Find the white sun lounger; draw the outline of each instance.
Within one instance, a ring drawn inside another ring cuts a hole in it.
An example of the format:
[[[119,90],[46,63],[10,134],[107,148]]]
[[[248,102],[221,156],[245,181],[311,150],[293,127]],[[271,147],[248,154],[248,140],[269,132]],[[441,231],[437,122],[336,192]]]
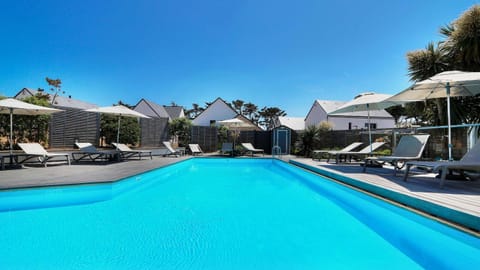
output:
[[[197,155],[195,154],[202,155],[203,153],[203,152],[199,145],[200,144],[188,144],[188,146],[192,154],[193,155]]]
[[[118,151],[114,150],[99,150],[94,146],[90,143],[75,143],[75,144],[79,149],[79,151],[73,152],[72,151],[72,156],[75,161],[78,162],[87,158],[91,161],[103,160],[104,161],[109,161],[114,159],[115,155],[119,153]]]
[[[256,153],[260,153],[264,155],[264,150],[262,149],[258,149],[254,147],[251,143],[241,143],[242,147],[244,147],[247,151],[247,153],[250,152],[252,156]]]
[[[122,159],[127,159],[131,157],[138,156],[140,160],[144,155],[150,156],[150,159],[153,159],[152,155],[152,151],[146,150],[134,150],[127,146],[127,145],[120,143],[112,143],[112,144],[120,153],[122,157]]]
[[[406,171],[404,177],[404,181],[407,181],[411,167],[418,167],[431,168],[433,172],[437,173],[441,171],[440,180],[440,186],[443,187],[445,181],[448,173],[454,171],[459,171],[462,173],[465,171],[473,171],[480,172],[480,142],[476,142],[478,143],[464,155],[460,160],[456,161],[411,161],[406,163]]]
[[[363,158],[364,158],[369,155],[370,155],[376,150],[385,144],[384,142],[375,142],[370,145],[369,145],[358,151],[335,151],[329,152],[330,157],[331,156],[335,156],[335,160],[337,164],[338,163],[340,162],[340,158],[341,156],[345,156],[345,162],[348,158],[350,161],[352,157]],[[329,157],[328,161],[331,158]]]
[[[173,147],[169,141],[164,141],[163,143],[166,148],[167,148],[168,152],[165,156],[172,155],[176,156],[177,157],[181,155],[182,153],[179,151],[173,148]]]
[[[25,153],[25,159],[22,160],[18,163],[24,163],[35,158],[37,158],[38,162],[39,162],[46,167],[47,167],[47,161],[48,161],[56,157],[64,157],[69,165],[70,165],[70,154],[68,153],[57,153],[47,152],[40,144],[36,143],[18,143],[18,145]]]
[[[347,146],[342,149],[338,150],[314,150],[312,154],[312,160],[315,160],[315,157],[318,157],[318,160],[320,160],[322,156],[322,155],[326,154],[328,155],[327,162],[329,162],[330,158],[338,152],[349,152],[355,149],[364,143],[360,142],[354,142]]]
[[[394,177],[398,170],[402,169],[406,162],[420,159],[427,142],[430,135],[426,134],[421,135],[406,135],[402,136],[397,146],[393,152],[391,156],[366,157],[362,172],[366,172],[366,167],[370,164],[380,164],[389,163],[394,166]]]

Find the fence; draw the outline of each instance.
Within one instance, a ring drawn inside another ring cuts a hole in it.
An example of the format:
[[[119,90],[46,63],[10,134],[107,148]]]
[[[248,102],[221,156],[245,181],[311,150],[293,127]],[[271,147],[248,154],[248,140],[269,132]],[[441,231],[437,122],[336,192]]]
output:
[[[97,145],[99,136],[100,119],[99,114],[85,111],[81,109],[69,108],[60,108],[64,111],[52,114],[50,122],[49,145],[50,147],[63,148],[72,148],[75,142],[88,142]]]
[[[408,134],[416,132],[430,134],[430,137],[423,154],[424,158],[431,159],[448,159],[448,144],[447,129],[439,128],[441,129],[433,129],[419,130],[415,131],[414,129],[398,129],[393,131],[396,133],[395,139],[392,130],[375,130],[372,135],[372,141],[383,140],[386,142],[385,147],[393,149],[400,138],[402,134]],[[362,142],[367,146],[369,141],[368,132],[359,130],[345,130],[343,131],[330,131],[323,136],[320,143],[320,148],[343,148],[344,146],[356,141]],[[454,159],[460,159],[467,151],[467,138],[468,128],[454,128],[452,131],[452,144],[454,145],[452,155]]]
[[[143,147],[158,147],[163,146],[162,141],[169,141],[168,126],[168,118],[152,118],[146,119],[142,118],[140,121],[140,126],[141,130],[140,135],[140,145]]]
[[[190,143],[197,144],[199,144],[203,151],[208,152],[213,152],[218,150],[218,142],[217,129],[216,127],[200,126],[192,126],[191,130],[191,134]]]

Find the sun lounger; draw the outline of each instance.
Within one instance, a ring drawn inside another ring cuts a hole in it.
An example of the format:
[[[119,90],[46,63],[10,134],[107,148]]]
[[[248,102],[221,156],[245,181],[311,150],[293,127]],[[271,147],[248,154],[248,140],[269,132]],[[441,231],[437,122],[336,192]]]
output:
[[[347,146],[340,150],[314,150],[312,154],[312,158],[314,161],[316,156],[319,161],[323,155],[327,155],[327,162],[329,162],[330,158],[338,152],[348,152],[352,151],[364,143],[361,142],[355,142]]]
[[[167,148],[168,152],[165,156],[173,155],[177,157],[183,154],[180,151],[173,148],[170,142],[166,141],[163,142],[163,143],[166,148]]]
[[[134,150],[127,146],[127,145],[120,143],[112,143],[113,146],[120,152],[122,159],[127,159],[131,157],[138,156],[140,160],[142,156],[150,156],[150,159],[152,159],[152,151],[146,150]]]
[[[37,159],[40,163],[46,167],[47,167],[47,162],[52,159],[58,157],[64,157],[69,165],[70,165],[70,154],[68,153],[57,153],[47,152],[40,144],[36,143],[18,143],[18,146],[25,152],[24,159],[21,160],[17,163],[24,163],[33,159]]]
[[[250,152],[252,157],[255,153],[260,153],[264,155],[264,150],[262,149],[258,149],[254,147],[251,143],[241,143],[242,147],[244,147],[247,151],[247,153]]]
[[[98,161],[96,160],[108,161],[112,160],[116,157],[114,156],[119,154],[119,152],[115,150],[99,150],[94,146],[90,143],[75,143],[75,144],[79,149],[79,151],[73,152],[72,151],[72,156],[74,160],[74,161],[78,162],[85,159],[89,159],[91,161]]]
[[[220,151],[220,154],[227,154],[227,153],[231,155],[233,155],[233,143],[224,143],[223,142],[222,147]]]
[[[415,167],[430,168],[434,173],[441,172],[440,177],[440,186],[443,187],[443,186],[448,174],[457,171],[462,174],[466,171],[473,171],[480,172],[480,142],[479,142],[471,149],[458,161],[410,161],[406,163],[406,169],[404,177],[404,181],[407,181],[411,167]]]
[[[373,152],[378,149],[386,143],[384,142],[375,142],[370,145],[369,145],[358,151],[347,151],[349,152],[337,151],[329,152],[329,155],[334,156],[335,156],[335,159],[336,163],[339,163],[342,156],[345,158],[345,162],[347,159],[351,161],[352,157],[354,157],[358,159],[366,158],[367,156],[372,155]]]
[[[401,138],[397,146],[391,156],[387,156],[371,157],[366,158],[363,168],[363,172],[366,172],[366,166],[373,164],[380,164],[389,163],[394,166],[394,175],[396,175],[397,171],[403,168],[406,162],[420,159],[427,142],[430,135],[405,135],[401,137]]]
[[[4,170],[5,168],[5,161],[8,157],[8,159],[12,164],[13,160],[12,162],[13,155],[11,155],[6,153],[4,154],[0,154],[0,158],[1,170]]]
[[[203,152],[199,145],[200,144],[188,144],[188,146],[192,154],[193,155],[197,155],[195,154],[202,155],[203,153]]]

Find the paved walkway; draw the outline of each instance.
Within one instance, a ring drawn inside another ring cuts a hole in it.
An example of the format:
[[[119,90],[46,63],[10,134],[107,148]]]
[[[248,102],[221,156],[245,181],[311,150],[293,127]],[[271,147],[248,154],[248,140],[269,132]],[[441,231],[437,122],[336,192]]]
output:
[[[42,166],[28,165],[23,168],[0,170],[0,189],[6,189],[28,187],[58,185],[103,182],[110,182],[147,171],[164,166],[189,158],[190,157],[168,157],[154,156],[152,159],[145,157],[141,160],[131,160],[120,162],[107,163],[101,162],[74,162],[69,166],[65,164],[58,164],[50,165],[46,168]]]

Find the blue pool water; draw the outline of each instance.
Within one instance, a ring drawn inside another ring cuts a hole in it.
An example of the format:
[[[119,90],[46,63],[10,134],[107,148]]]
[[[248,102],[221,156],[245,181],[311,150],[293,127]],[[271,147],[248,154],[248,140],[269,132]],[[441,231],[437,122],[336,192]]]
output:
[[[193,159],[110,184],[0,192],[0,269],[380,269],[474,269],[480,265],[480,239],[357,192],[277,160],[261,159]]]

